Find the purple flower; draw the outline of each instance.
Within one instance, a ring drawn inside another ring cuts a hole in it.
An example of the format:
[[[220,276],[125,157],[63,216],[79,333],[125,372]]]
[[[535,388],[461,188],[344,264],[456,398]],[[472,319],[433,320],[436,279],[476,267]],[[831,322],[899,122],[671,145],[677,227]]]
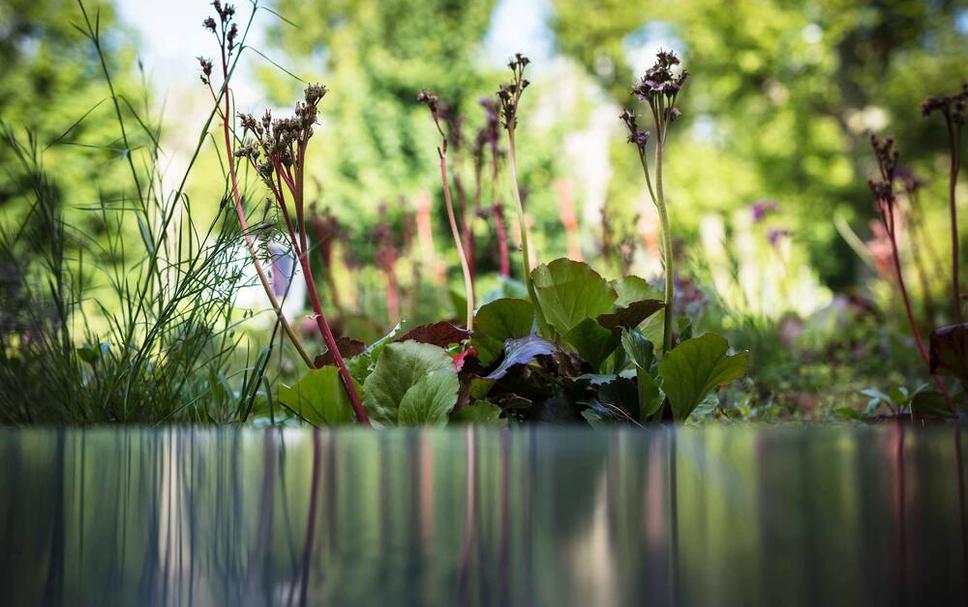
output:
[[[771,200],[760,200],[755,202],[754,202],[751,208],[751,212],[754,223],[760,223],[768,214],[778,212],[780,207],[778,202]]]

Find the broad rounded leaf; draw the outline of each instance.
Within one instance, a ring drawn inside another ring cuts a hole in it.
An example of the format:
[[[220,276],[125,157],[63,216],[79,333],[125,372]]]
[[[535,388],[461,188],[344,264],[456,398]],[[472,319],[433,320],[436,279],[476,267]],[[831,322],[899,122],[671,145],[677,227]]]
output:
[[[400,403],[398,414],[398,425],[446,425],[449,411],[453,408],[457,401],[459,385],[456,369],[451,368],[434,371],[419,379],[404,395]]]
[[[402,403],[408,391],[416,386],[425,377],[437,371],[444,371],[453,375],[455,383],[457,372],[452,359],[444,349],[437,346],[411,341],[389,343],[382,350],[373,370],[364,383],[365,392],[364,403],[367,409],[375,420],[386,423],[397,423]],[[433,386],[425,384],[419,388],[425,393],[430,393]],[[456,390],[447,407],[448,411],[456,402]],[[444,392],[435,392],[443,400]]]
[[[355,419],[354,411],[336,366],[324,366],[307,371],[300,380],[291,386],[282,385],[278,392],[278,400],[311,423],[326,425],[335,425],[352,423]]]
[[[662,379],[662,388],[669,400],[675,420],[685,420],[706,395],[720,384],[726,383],[744,376],[748,368],[748,352],[742,352],[731,356],[727,356],[728,343],[726,339],[713,333],[708,333],[702,336],[686,340],[680,343],[663,358],[659,366],[659,374]]]
[[[599,315],[611,312],[613,302],[618,298],[613,288],[596,272],[586,263],[560,258],[547,265],[540,265],[532,273],[533,283],[540,308],[547,322],[562,335],[566,335],[573,328],[587,318],[595,318]]]
[[[485,366],[491,364],[503,351],[505,342],[509,339],[525,337],[532,333],[534,321],[534,309],[529,300],[502,298],[483,305],[477,312],[475,316],[474,332],[470,343],[477,350],[479,361]]]

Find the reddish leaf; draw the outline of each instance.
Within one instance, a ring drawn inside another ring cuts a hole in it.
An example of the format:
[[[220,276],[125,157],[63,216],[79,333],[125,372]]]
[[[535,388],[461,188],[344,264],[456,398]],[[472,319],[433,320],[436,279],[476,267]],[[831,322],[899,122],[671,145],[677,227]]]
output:
[[[338,337],[336,341],[337,346],[343,358],[349,358],[358,354],[364,351],[367,345],[363,342],[349,337]],[[335,365],[334,355],[330,350],[317,356],[314,361],[315,368],[320,368],[326,365]]]
[[[461,343],[467,339],[471,333],[465,329],[459,327],[447,321],[441,321],[435,323],[419,326],[400,337],[395,341],[407,341],[409,340],[436,345],[440,347],[445,347],[451,344]]]

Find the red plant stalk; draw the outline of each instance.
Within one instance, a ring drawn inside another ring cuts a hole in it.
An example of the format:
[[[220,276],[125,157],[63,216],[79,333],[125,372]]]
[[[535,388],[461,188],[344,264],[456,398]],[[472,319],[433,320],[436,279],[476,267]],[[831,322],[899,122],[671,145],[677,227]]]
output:
[[[499,260],[499,267],[500,275],[505,279],[510,278],[510,260],[508,242],[508,234],[502,205],[497,201],[492,207],[495,223],[495,229],[497,237]]]

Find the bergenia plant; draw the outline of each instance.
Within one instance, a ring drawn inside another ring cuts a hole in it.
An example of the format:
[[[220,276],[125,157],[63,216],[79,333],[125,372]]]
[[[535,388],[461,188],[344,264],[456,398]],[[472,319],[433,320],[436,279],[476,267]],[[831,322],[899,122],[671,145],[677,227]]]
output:
[[[507,64],[512,73],[512,80],[501,85],[497,93],[500,106],[500,119],[508,139],[508,164],[513,198],[515,202],[518,217],[522,250],[522,265],[525,282],[532,304],[536,303],[537,298],[531,275],[531,260],[532,256],[529,240],[529,235],[520,186],[518,180],[516,140],[517,116],[522,94],[531,83],[524,77],[524,71],[530,60],[520,52]],[[547,330],[548,326],[539,307],[535,310],[541,330]]]
[[[674,295],[674,284],[675,268],[669,217],[663,179],[663,162],[669,127],[682,113],[676,106],[677,98],[688,76],[686,69],[676,70],[680,62],[677,56],[672,51],[659,51],[655,63],[632,89],[632,94],[649,107],[655,131],[654,156],[654,187],[646,151],[650,133],[639,128],[636,113],[628,108],[620,116],[629,132],[628,141],[636,146],[650,197],[659,214],[662,248],[662,258],[665,276],[665,290],[664,294],[665,310],[662,351],[667,353],[672,347],[672,303]]]

